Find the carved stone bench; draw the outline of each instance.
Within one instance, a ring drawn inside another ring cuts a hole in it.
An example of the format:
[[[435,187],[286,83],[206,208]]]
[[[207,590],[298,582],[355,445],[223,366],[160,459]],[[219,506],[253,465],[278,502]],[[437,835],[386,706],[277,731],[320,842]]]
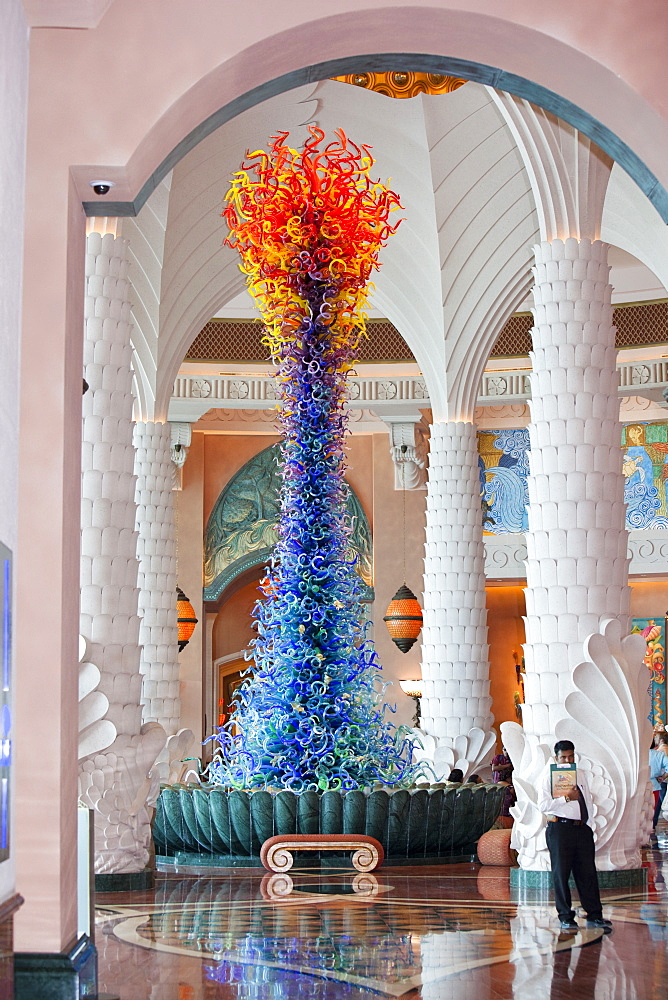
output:
[[[353,850],[352,864],[359,872],[370,872],[381,866],[384,860],[384,850],[379,841],[370,836],[355,834],[294,834],[273,836],[264,841],[260,854],[262,863],[269,871],[285,873],[291,869],[294,862],[292,851]]]

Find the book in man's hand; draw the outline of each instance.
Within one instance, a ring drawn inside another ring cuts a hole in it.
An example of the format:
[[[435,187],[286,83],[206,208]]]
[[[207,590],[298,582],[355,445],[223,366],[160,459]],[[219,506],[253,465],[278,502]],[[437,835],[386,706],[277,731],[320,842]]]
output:
[[[570,792],[573,788],[577,787],[577,768],[575,764],[553,764],[550,769],[551,773],[551,785],[552,797],[556,798]]]

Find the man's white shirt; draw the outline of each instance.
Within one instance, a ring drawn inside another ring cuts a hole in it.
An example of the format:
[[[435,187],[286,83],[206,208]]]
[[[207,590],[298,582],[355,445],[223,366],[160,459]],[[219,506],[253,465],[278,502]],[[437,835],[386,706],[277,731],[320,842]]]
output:
[[[552,758],[541,774],[538,786],[538,807],[543,814],[576,820],[581,819],[580,800],[568,800],[563,797],[553,798],[551,783],[551,764],[556,762]],[[577,767],[577,784],[581,791],[588,811],[588,818],[587,825],[594,829],[593,817],[594,807],[586,772]]]

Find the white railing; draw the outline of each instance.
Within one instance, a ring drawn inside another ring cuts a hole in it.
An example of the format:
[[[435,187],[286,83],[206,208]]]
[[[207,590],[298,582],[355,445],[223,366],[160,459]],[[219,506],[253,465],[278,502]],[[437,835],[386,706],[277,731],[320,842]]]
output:
[[[232,408],[256,409],[272,408],[276,403],[278,393],[275,380],[267,376],[248,377],[231,375],[190,377],[179,375],[174,384],[173,400],[206,402],[207,408],[221,406]],[[353,377],[349,383],[348,398],[352,407],[368,408],[375,403],[398,403],[415,402],[424,407],[429,406],[429,394],[423,377]],[[529,371],[524,369],[485,372],[481,381],[478,405],[497,405],[501,401],[509,403],[523,402],[530,397]],[[668,384],[668,359],[652,360],[618,364],[620,376],[619,391],[622,395],[657,393]]]

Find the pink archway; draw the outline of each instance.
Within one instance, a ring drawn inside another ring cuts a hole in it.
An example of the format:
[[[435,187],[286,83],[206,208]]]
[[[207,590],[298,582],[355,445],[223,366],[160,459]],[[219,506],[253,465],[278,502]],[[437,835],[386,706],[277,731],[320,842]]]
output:
[[[510,90],[533,83],[537,102],[556,94],[567,109],[581,109],[604,143],[610,135],[635,155],[646,175],[637,177],[650,197],[659,198],[668,184],[668,126],[661,103],[668,88],[668,64],[664,56],[668,6],[645,0],[610,5],[609,0],[563,0],[558,6],[519,0],[445,0],[422,6],[389,0],[337,0],[337,14],[320,16],[321,5],[304,0],[258,1],[239,10],[217,0],[161,3],[156,0],[114,0],[96,28],[76,31],[42,27],[33,30],[30,45],[30,100],[28,117],[19,458],[16,659],[20,665],[15,726],[24,737],[17,750],[16,843],[17,880],[28,900],[16,923],[16,946],[22,950],[57,951],[73,939],[75,929],[76,755],[78,576],[80,473],[84,202],[92,201],[90,182],[102,174],[116,184],[101,213],[113,215],[113,202],[134,203],[212,125],[223,108],[235,114],[266,96],[370,58],[378,68],[423,57],[493,74],[481,78]],[[46,768],[39,796],[33,794],[34,763],[35,690],[50,710],[48,725],[40,729],[40,752]],[[35,628],[33,566],[42,567],[41,586],[50,599],[40,607],[40,628]]]

